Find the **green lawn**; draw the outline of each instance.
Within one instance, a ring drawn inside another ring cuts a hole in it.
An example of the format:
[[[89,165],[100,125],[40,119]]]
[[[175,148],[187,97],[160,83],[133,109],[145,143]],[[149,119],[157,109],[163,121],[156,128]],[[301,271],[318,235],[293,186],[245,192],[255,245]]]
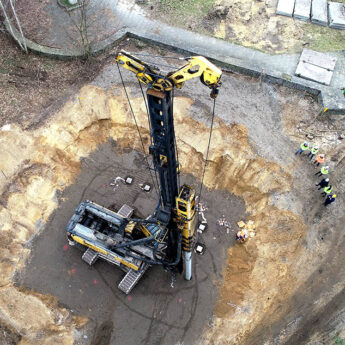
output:
[[[319,51],[332,51],[343,50],[345,47],[345,30],[341,30],[333,29],[312,24],[310,24],[305,26],[304,30],[305,34],[305,39],[309,44],[308,48],[313,49]]]
[[[156,0],[156,3],[158,3],[163,13],[169,14],[170,19],[171,23],[176,22],[180,24],[186,23],[186,19],[198,22],[211,10],[216,0]]]

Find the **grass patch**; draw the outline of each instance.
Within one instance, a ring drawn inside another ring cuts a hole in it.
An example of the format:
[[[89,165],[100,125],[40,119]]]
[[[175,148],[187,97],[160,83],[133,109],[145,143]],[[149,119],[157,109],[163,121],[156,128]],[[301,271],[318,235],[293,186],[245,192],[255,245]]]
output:
[[[60,1],[64,6],[69,7],[73,7],[77,5],[74,5],[70,4],[68,0],[60,0]]]
[[[338,337],[335,337],[334,340],[334,345],[344,345],[344,340]]]
[[[66,8],[68,10],[72,10],[72,9],[80,7],[79,1],[74,5],[70,4],[68,0],[58,0],[59,5]]]
[[[305,41],[310,43],[309,44],[308,48],[318,51],[335,51],[344,49],[345,43],[345,31],[341,30],[333,29],[312,24],[309,25],[305,26],[304,30],[305,36]]]
[[[160,9],[165,13],[169,13],[174,12],[174,20],[178,20],[180,22],[185,22],[186,17],[193,18],[196,22],[204,17],[212,8],[216,0],[157,0],[157,2],[160,6]]]
[[[0,74],[7,74],[8,72],[9,71],[4,68],[0,66]]]

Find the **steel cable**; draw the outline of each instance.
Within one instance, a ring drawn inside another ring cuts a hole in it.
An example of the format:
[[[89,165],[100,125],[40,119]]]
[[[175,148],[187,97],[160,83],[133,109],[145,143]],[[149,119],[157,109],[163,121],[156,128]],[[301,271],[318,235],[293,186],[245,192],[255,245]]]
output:
[[[203,185],[204,178],[207,165],[209,152],[211,141],[212,136],[213,128],[215,113],[215,109],[216,99],[214,98],[213,106],[213,110],[212,114],[210,131],[207,149],[206,154],[205,162],[202,175],[200,188],[198,198],[198,211],[197,222],[197,226],[199,225],[199,221],[200,215],[199,207],[201,207],[201,200]],[[200,236],[202,240],[203,240],[202,236]]]
[[[138,82],[141,90],[142,96],[143,97],[146,109],[148,122],[149,126],[150,134],[150,142],[152,146],[153,141],[152,143],[151,127],[151,123],[150,119],[148,106],[146,98],[144,94],[144,92],[141,83],[138,78]],[[158,180],[157,174],[157,170],[155,169],[154,168],[155,180],[157,185],[159,190],[160,190],[160,186]],[[157,193],[159,194],[159,199],[163,202],[161,193]]]
[[[158,198],[160,198],[158,190],[158,188],[157,188],[153,177],[145,150],[144,144],[143,141],[138,124],[133,110],[128,94],[126,88],[118,62],[116,62],[119,73],[121,80],[126,96],[131,112],[133,118],[139,135],[142,147],[143,152],[147,165],[151,177],[152,183],[157,193]]]

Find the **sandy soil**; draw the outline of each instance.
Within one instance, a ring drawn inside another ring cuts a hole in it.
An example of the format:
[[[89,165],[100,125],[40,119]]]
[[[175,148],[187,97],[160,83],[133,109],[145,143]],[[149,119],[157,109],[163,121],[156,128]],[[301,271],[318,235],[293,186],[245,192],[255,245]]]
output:
[[[342,176],[344,169],[341,153],[342,142],[336,141],[326,114],[318,120],[319,105],[308,95],[237,75],[224,75],[222,90],[217,101],[216,120],[205,184],[211,190],[222,190],[244,199],[247,215],[257,223],[257,236],[244,245],[230,246],[223,281],[219,281],[219,297],[212,322],[203,330],[202,344],[303,344],[319,341],[323,344],[331,344],[335,336],[343,336],[344,275],[342,247],[344,238],[342,231],[344,205],[341,193],[345,188]],[[14,124],[2,129],[0,139],[1,242],[0,262],[0,318],[24,337],[19,344],[73,344],[75,327],[87,322],[80,316],[70,315],[68,306],[58,307],[53,298],[20,290],[13,286],[12,276],[23,268],[30,255],[30,240],[43,230],[52,213],[59,205],[58,194],[72,184],[80,170],[81,158],[86,157],[110,137],[121,147],[140,149],[139,141],[119,79],[114,65],[107,65],[93,83],[82,88],[69,99],[62,109],[36,129],[28,130]],[[199,177],[206,149],[211,107],[208,90],[203,89],[198,81],[192,81],[189,86],[176,93],[175,112],[176,129],[180,160],[184,173]],[[319,194],[315,189],[315,171],[305,157],[294,157],[294,151],[309,132],[315,133],[313,142],[320,145],[330,160],[331,176],[339,195],[337,203],[325,211]],[[146,142],[148,142],[148,132],[144,105],[134,77],[126,74],[131,100]],[[332,269],[326,268],[331,263]]]

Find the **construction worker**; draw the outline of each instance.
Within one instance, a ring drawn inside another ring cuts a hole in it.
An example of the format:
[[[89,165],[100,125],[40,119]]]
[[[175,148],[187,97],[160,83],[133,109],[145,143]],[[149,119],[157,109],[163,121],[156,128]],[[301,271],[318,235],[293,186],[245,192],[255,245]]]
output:
[[[319,186],[318,190],[321,190],[319,189],[324,188],[328,186],[329,184],[329,178],[326,178],[322,179],[318,184],[317,182],[316,186]]]
[[[310,151],[307,156],[309,156],[307,157],[311,156],[310,159],[311,160],[312,160],[319,150],[320,149],[316,146],[313,146],[310,150]]]
[[[326,206],[330,204],[335,201],[336,197],[336,194],[331,195],[330,193],[329,196],[328,194],[325,200],[324,205],[325,206]]]
[[[319,154],[321,155],[317,155],[314,162],[313,162],[316,166],[320,166],[319,165],[324,163],[325,159],[325,155],[323,154]]]
[[[320,176],[327,175],[329,172],[329,166],[324,166],[322,167],[321,167],[320,171],[315,174],[315,175]]]
[[[302,154],[300,153],[304,152],[309,149],[309,143],[307,142],[305,142],[301,144],[299,149],[295,152],[295,155],[299,154],[297,153]]]
[[[322,193],[320,194],[323,196],[329,195],[332,191],[333,187],[334,186],[330,185],[326,187],[325,186]]]

